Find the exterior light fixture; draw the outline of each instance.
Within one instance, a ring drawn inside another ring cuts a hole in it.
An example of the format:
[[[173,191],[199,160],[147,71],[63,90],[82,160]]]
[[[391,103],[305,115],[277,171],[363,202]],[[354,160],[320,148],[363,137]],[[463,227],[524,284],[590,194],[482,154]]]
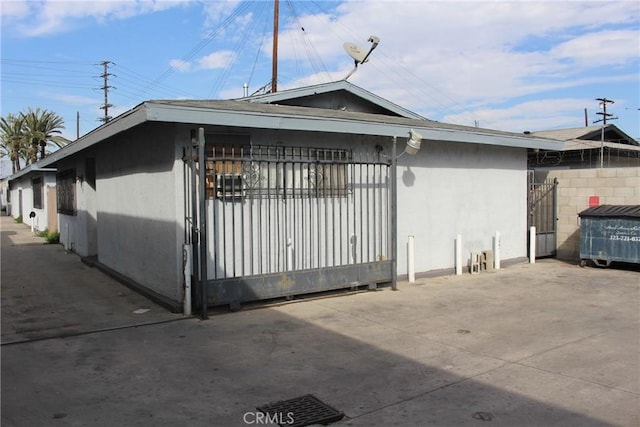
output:
[[[411,129],[409,133],[410,137],[406,144],[405,152],[410,155],[415,155],[419,150],[421,145],[422,139],[422,135]]]
[[[409,138],[406,143],[404,151],[399,155],[397,155],[397,137],[393,137],[391,161],[391,280],[391,286],[393,291],[397,290],[397,237],[398,218],[397,209],[398,211],[397,192],[397,162],[398,158],[405,154],[414,155],[418,152],[421,146],[422,139],[422,135],[412,129],[409,132]]]

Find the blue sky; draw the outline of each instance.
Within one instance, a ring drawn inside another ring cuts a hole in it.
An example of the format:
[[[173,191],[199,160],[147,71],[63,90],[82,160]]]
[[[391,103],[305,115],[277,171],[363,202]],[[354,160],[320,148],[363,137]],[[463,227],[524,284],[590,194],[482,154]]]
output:
[[[586,107],[589,124],[599,118],[597,97],[615,100],[607,109],[620,119],[612,122],[634,137],[640,137],[640,4],[636,1],[527,1],[505,2],[471,1],[280,1],[279,90],[343,79],[354,65],[343,49],[343,43],[352,41],[368,51],[371,34],[380,37],[380,45],[349,81],[428,118],[445,122],[518,132],[583,126]],[[65,136],[74,140],[78,111],[81,136],[98,126],[103,98],[100,62],[109,60],[111,115],[115,116],[148,99],[229,99],[243,96],[243,83],[248,83],[251,94],[271,80],[272,1],[25,1],[1,0],[1,115],[38,107],[52,110],[65,119]]]

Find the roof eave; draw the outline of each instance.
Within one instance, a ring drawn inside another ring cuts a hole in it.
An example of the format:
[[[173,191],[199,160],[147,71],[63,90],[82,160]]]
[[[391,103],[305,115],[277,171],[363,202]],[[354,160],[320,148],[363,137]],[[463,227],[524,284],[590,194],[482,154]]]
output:
[[[442,129],[426,125],[423,120],[406,119],[406,124],[376,122],[354,119],[330,118],[310,115],[306,116],[252,111],[216,110],[203,108],[147,103],[148,120],[153,121],[187,123],[198,123],[204,125],[303,131],[398,137],[404,138],[412,128],[423,135],[423,140],[480,144],[539,149],[558,150],[562,145],[560,141],[528,136],[501,134],[479,133],[464,130]]]

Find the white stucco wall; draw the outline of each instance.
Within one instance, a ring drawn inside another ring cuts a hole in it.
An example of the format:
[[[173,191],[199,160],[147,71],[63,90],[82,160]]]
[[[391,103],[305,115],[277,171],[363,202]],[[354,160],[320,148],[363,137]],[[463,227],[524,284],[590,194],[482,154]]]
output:
[[[16,179],[11,182],[10,208],[12,217],[16,218],[22,214],[23,223],[31,226],[31,220],[29,216],[32,211],[36,214],[33,224],[36,231],[43,231],[49,227],[47,214],[49,207],[47,196],[47,187],[55,186],[55,172],[33,172]],[[42,208],[34,208],[33,197],[32,180],[41,176],[43,181],[42,190]],[[20,191],[22,194],[22,207],[19,206],[20,200]]]
[[[89,151],[82,154],[82,156],[77,156],[61,161],[58,167],[59,172],[69,169],[74,169],[77,178],[74,185],[75,189],[75,214],[59,214],[59,221],[60,241],[67,250],[71,250],[81,256],[92,256],[97,254],[97,234],[96,189],[86,180],[86,157],[93,157],[93,152]]]
[[[198,127],[153,123],[126,132],[95,147],[93,152],[81,154],[96,158],[96,189],[81,181],[76,183],[77,212],[75,216],[60,215],[61,239],[63,243],[73,242],[74,248],[81,255],[97,255],[101,263],[175,302],[183,299],[182,251],[185,235],[185,209],[183,148],[189,144],[189,129]],[[398,274],[407,274],[407,235],[415,235],[416,255],[416,273],[454,268],[454,241],[456,234],[462,234],[465,265],[470,252],[491,249],[496,230],[501,233],[501,256],[503,260],[526,256],[526,150],[493,146],[423,141],[422,150],[415,156],[404,155],[399,159],[398,174]],[[370,151],[380,143],[384,154],[390,155],[391,141],[387,138],[253,130],[253,144],[277,144],[297,146],[348,148]],[[86,160],[79,155],[61,162],[58,170],[73,166],[81,177]],[[404,141],[398,140],[399,152],[404,148]]]
[[[98,259],[101,263],[158,293],[176,301],[182,300],[182,262],[181,241],[177,241],[177,236],[182,236],[183,219],[177,216],[176,176],[182,177],[182,160],[176,154],[173,126],[155,124],[134,129],[98,147],[96,151],[97,195],[95,201],[97,213]]]
[[[501,237],[501,258],[505,260],[526,256],[526,150],[517,148],[423,141],[422,148],[416,156],[403,155],[398,161],[398,274],[407,274],[407,242],[409,234],[415,236],[415,269],[417,273],[434,270],[455,268],[455,237],[461,233],[463,265],[467,264],[471,252],[492,249],[494,233],[499,230]],[[405,147],[399,142],[399,153]]]
[[[398,273],[402,275],[407,273],[407,242],[409,234],[415,237],[415,271],[420,274],[436,270],[452,270],[455,266],[455,240],[457,233],[462,236],[462,251],[463,265],[467,265],[471,253],[493,249],[493,241],[496,231],[500,232],[500,254],[502,261],[526,257],[526,223],[527,215],[526,192],[526,149],[484,145],[425,141],[417,156],[402,155],[398,162]],[[314,133],[310,134],[262,131],[254,132],[251,138],[254,144],[276,144],[290,146],[353,148],[355,153],[366,152],[373,156],[375,145],[381,145],[383,155],[391,156],[391,143],[389,139]],[[256,240],[249,239],[244,242],[227,239],[226,243],[219,237],[218,246],[219,259],[225,259],[227,274],[234,267],[231,244],[235,243],[236,252],[242,243],[246,254],[251,246],[255,260],[261,261],[269,252],[253,251]],[[226,220],[230,224],[235,207],[236,224],[241,224],[239,213],[243,206],[245,214],[244,224],[249,220],[250,203],[245,201],[225,204]],[[345,259],[336,265],[348,263],[351,250],[348,240],[352,233],[360,239],[368,237],[359,235],[360,227],[342,233],[344,249],[329,240],[331,249],[341,248]],[[294,244],[297,250],[295,262],[305,268],[306,263],[300,263],[300,257],[318,256],[313,250],[309,253],[301,253],[300,244]],[[246,268],[247,261],[236,255],[235,274]],[[222,267],[209,261],[209,273],[212,278],[214,271]],[[398,153],[403,152],[405,141],[398,138]],[[388,257],[385,240],[382,244],[382,256]],[[332,201],[329,208],[338,210],[336,202]],[[285,237],[280,245],[280,252],[287,242]],[[218,229],[223,218],[219,210]],[[209,250],[214,246],[210,235]],[[211,136],[207,141],[214,142],[216,136]],[[286,232],[277,233],[273,235],[287,236]],[[363,259],[363,254],[358,254],[358,259]],[[230,225],[227,235],[232,234]],[[269,218],[279,218],[272,214]]]

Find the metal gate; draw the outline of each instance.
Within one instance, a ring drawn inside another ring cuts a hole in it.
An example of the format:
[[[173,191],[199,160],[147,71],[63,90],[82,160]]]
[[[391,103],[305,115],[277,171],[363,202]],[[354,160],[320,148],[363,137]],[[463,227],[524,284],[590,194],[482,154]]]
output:
[[[202,157],[198,171],[199,193],[194,199],[203,200],[198,213],[199,237],[200,287],[196,302],[207,301],[208,306],[228,304],[233,307],[245,302],[362,286],[375,287],[377,283],[390,282],[392,277],[390,210],[390,162],[376,151],[357,154],[348,149],[249,145],[245,146],[215,145],[215,141],[201,149]]]
[[[535,225],[536,231],[535,253],[536,258],[541,257],[556,256],[557,234],[557,179],[549,180],[539,183],[534,182],[533,174],[529,174],[528,209],[528,228]]]

